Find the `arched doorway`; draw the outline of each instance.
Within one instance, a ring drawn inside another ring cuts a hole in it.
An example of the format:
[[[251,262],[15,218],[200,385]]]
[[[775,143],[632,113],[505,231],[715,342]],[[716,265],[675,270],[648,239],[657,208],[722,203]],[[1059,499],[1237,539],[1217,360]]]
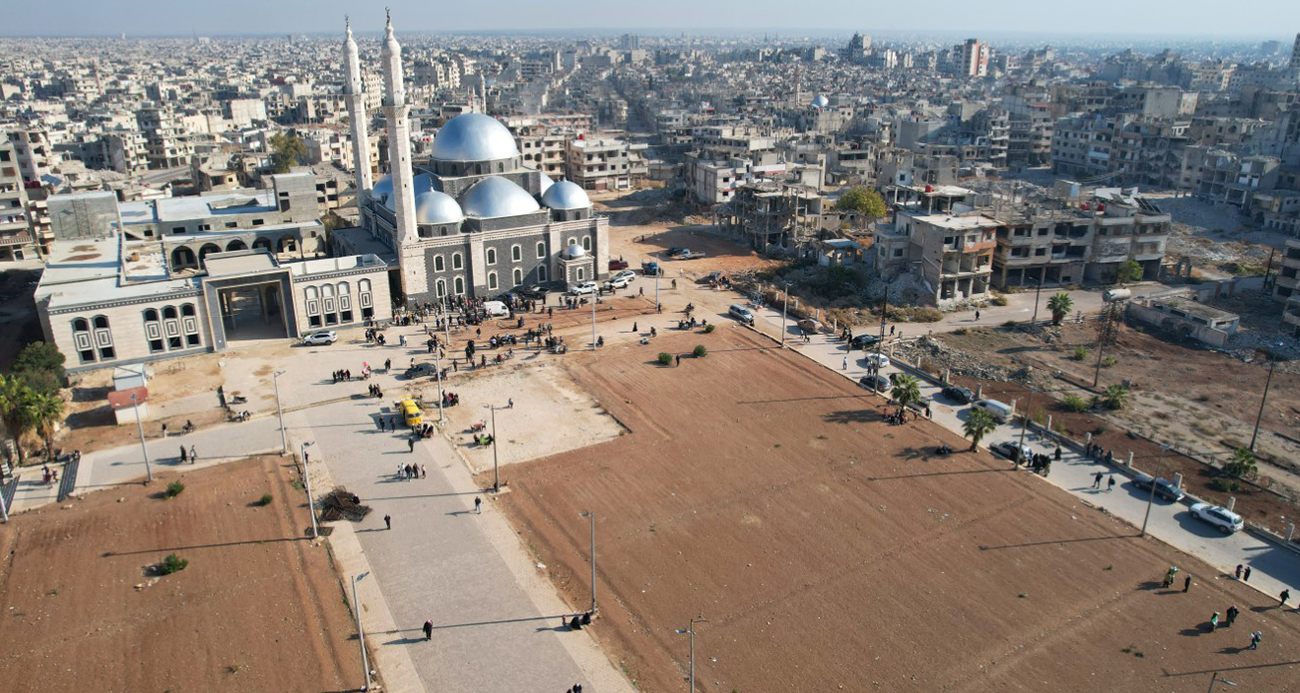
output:
[[[243,250],[247,249],[247,245],[243,241],[239,239],[234,239],[227,244],[226,249],[227,252],[232,251]]]
[[[279,238],[277,252],[280,253],[289,253],[296,252],[298,246],[296,238],[290,235],[286,235]]]
[[[269,252],[273,252],[273,246],[271,240],[263,237],[258,237],[252,243],[252,249],[263,249]]]
[[[172,251],[172,267],[173,271],[198,267],[198,263],[193,251],[187,246],[179,246]]]
[[[207,255],[211,253],[219,252],[222,250],[216,244],[210,243],[206,243],[199,249],[199,264],[201,267],[205,267],[205,259]]]

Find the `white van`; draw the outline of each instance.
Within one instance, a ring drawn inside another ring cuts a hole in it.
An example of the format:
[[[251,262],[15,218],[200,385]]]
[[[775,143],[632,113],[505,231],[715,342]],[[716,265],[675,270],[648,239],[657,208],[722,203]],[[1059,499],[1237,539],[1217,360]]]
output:
[[[754,323],[754,317],[752,312],[747,308],[741,305],[734,304],[729,307],[729,313],[743,323],[752,326]]]
[[[982,399],[975,402],[971,407],[981,409],[989,413],[996,422],[1003,423],[1013,416],[1013,412],[1010,406],[1000,401],[991,399]]]
[[[493,317],[509,317],[510,311],[504,302],[492,300],[484,303],[484,309],[488,316]]]

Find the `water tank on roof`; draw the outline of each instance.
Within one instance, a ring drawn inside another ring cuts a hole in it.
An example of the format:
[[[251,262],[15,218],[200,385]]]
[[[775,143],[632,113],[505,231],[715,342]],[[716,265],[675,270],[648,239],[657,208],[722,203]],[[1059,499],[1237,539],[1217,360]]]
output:
[[[929,184],[928,183],[925,187],[925,192],[928,193],[932,193],[933,191],[933,186]]]

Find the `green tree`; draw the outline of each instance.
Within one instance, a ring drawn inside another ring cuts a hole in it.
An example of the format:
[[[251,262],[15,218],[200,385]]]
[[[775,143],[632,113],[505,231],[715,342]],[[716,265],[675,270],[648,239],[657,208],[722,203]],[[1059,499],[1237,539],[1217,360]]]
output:
[[[901,374],[895,377],[893,387],[891,391],[891,396],[900,406],[905,408],[912,404],[920,401],[921,396],[919,388],[919,382],[917,378],[906,374]]]
[[[1052,319],[1053,325],[1059,326],[1063,320],[1073,308],[1073,300],[1066,292],[1061,292],[1054,295],[1049,298],[1048,307],[1052,314]]]
[[[44,441],[47,455],[52,455],[52,443],[56,424],[62,420],[64,412],[64,401],[55,393],[45,393],[33,391],[31,396],[25,404],[25,417],[31,426]]]
[[[975,451],[980,441],[988,434],[995,430],[996,424],[991,414],[982,409],[971,408],[967,419],[963,425],[964,435],[972,440],[971,451]]]
[[[1129,394],[1129,390],[1122,385],[1116,384],[1105,388],[1100,399],[1101,403],[1108,409],[1113,410],[1120,410],[1126,405]]]
[[[877,219],[885,216],[887,212],[886,204],[878,192],[872,189],[861,187],[854,187],[842,193],[835,204],[835,209],[841,211],[854,211],[864,218],[869,219]]]
[[[3,423],[8,434],[14,440],[20,464],[26,462],[25,452],[21,442],[22,436],[34,426],[31,417],[33,401],[38,394],[21,379],[12,375],[8,376],[0,374],[0,419]]]
[[[1250,450],[1246,448],[1239,448],[1234,450],[1232,458],[1225,465],[1225,471],[1229,474],[1236,477],[1241,478],[1253,477],[1257,472],[1257,465],[1258,461],[1256,455]]]
[[[45,371],[54,375],[57,380],[61,381],[66,375],[64,354],[54,345],[40,341],[29,344],[22,349],[15,359],[11,368],[11,372],[34,371]]]
[[[1143,271],[1141,264],[1134,260],[1130,259],[1122,263],[1117,271],[1117,282],[1121,284],[1126,284],[1136,281],[1142,277]]]
[[[288,173],[294,165],[299,165],[307,155],[306,145],[297,136],[278,133],[271,136],[269,143],[272,149],[272,164],[274,173]]]

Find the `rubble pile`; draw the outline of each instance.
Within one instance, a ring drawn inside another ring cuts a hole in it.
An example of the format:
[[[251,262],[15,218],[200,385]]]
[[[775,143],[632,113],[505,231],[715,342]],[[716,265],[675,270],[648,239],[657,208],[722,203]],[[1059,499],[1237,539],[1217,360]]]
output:
[[[940,374],[945,370],[954,375],[997,381],[1023,381],[1029,376],[1028,369],[1022,368],[1014,371],[1010,369],[985,363],[965,352],[942,344],[937,340],[928,336],[924,336],[917,340],[900,344],[894,348],[894,355],[910,363],[918,364],[924,361],[928,370]]]

